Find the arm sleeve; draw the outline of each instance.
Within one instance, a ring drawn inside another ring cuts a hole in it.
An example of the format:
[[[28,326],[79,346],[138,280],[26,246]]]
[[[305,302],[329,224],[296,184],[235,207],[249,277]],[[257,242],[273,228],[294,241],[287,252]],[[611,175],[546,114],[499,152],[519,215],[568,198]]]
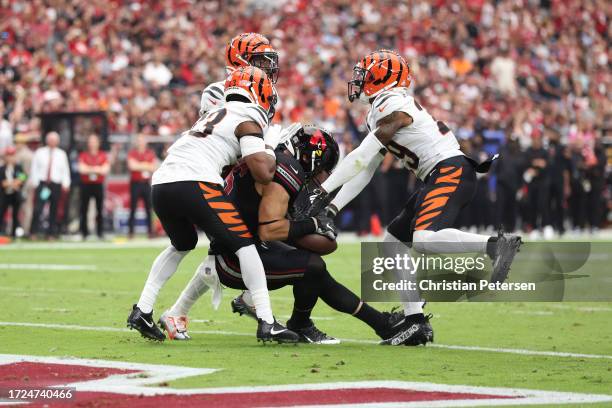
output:
[[[368,166],[373,161],[380,151],[386,149],[373,133],[369,133],[357,148],[350,153],[345,157],[327,180],[322,185],[324,190],[330,193],[349,181]]]
[[[376,170],[385,156],[379,153],[369,164],[369,165],[344,185],[342,187],[336,196],[332,201],[331,204],[335,206],[338,211],[345,207],[350,202],[365,188],[372,178]]]
[[[240,138],[240,146],[242,158],[259,152],[263,152],[266,150],[265,143],[261,135],[245,135]]]

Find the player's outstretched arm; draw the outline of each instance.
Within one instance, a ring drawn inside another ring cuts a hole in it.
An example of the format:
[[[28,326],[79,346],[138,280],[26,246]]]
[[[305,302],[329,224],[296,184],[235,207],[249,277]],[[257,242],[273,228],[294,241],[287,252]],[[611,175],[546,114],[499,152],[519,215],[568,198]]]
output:
[[[274,150],[265,145],[262,129],[258,124],[252,121],[248,121],[242,123],[236,127],[235,135],[240,142],[241,154],[248,167],[251,174],[256,181],[263,184],[267,184],[273,179],[276,167],[276,159]]]
[[[384,157],[384,154],[378,154],[369,164],[368,166],[345,184],[342,187],[336,196],[332,201],[330,205],[331,210],[334,216],[336,214],[356,197],[369,183]]]
[[[380,152],[384,154],[385,147],[392,139],[397,131],[401,128],[412,124],[412,118],[406,113],[399,111],[394,111],[377,122],[377,128],[366,136],[359,146],[343,159],[331,175],[322,185],[323,189],[328,193],[333,191],[350,180],[369,166],[369,165]]]

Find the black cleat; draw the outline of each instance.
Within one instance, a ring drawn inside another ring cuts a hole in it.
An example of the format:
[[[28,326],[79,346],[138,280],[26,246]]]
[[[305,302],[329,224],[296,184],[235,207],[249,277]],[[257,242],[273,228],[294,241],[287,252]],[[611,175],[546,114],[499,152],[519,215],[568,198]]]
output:
[[[316,327],[312,321],[310,321],[310,325],[305,327],[300,328],[292,327],[291,321],[287,321],[287,327],[294,332],[299,336],[299,342],[305,343],[316,344],[340,344],[340,340],[332,337],[321,331]]]
[[[384,333],[378,333],[384,339],[378,344],[385,345],[394,345],[392,346],[405,345],[410,346],[425,345],[429,342],[433,342],[434,337],[432,328],[429,322],[432,316],[414,315],[405,318],[389,328],[389,330]]]
[[[134,303],[133,309],[127,320],[127,326],[131,329],[136,329],[144,338],[157,341],[164,341],[166,338],[163,332],[158,327],[153,320],[152,313],[143,313]]]
[[[294,332],[288,329],[279,323],[275,319],[273,323],[268,323],[261,319],[258,319],[258,326],[256,336],[258,341],[262,341],[264,343],[270,341],[275,341],[279,343],[297,343],[301,338]]]
[[[238,296],[231,301],[231,307],[233,313],[239,313],[240,316],[245,315],[252,318],[256,321],[258,320],[255,308],[249,305],[243,300],[243,296],[244,292]]]
[[[495,283],[498,282],[502,283],[507,279],[512,262],[517,252],[519,252],[522,242],[520,237],[515,235],[504,235],[502,231],[499,231],[495,249],[495,255],[493,261],[493,270],[491,278],[491,282]]]

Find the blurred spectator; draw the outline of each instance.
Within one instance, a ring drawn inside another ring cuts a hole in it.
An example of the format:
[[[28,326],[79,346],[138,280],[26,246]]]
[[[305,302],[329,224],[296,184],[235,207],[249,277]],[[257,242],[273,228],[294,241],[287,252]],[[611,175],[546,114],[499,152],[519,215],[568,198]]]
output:
[[[57,238],[58,234],[58,205],[63,191],[67,192],[71,184],[70,169],[68,159],[66,153],[59,147],[60,137],[57,132],[51,132],[46,135],[46,146],[39,148],[35,153],[32,162],[32,167],[30,173],[30,182],[35,189],[34,198],[34,207],[32,220],[32,224],[30,230],[31,238],[36,239],[38,234],[41,230],[41,219],[45,206],[49,203],[48,222],[48,226],[45,232],[47,237],[52,238]]]
[[[500,158],[495,162],[494,173],[497,181],[496,188],[496,227],[512,232],[517,230],[517,222],[518,210],[517,195],[522,184],[522,179],[523,159],[519,149],[518,141],[514,139],[510,139],[500,150]]]
[[[532,144],[526,151],[527,168],[524,173],[523,178],[527,185],[527,196],[526,221],[531,229],[541,231],[543,231],[544,227],[549,226],[549,220],[550,214],[546,210],[548,205],[550,186],[550,164],[548,161],[548,155],[542,144],[542,139],[539,137],[533,139]]]
[[[21,190],[27,178],[22,166],[16,162],[16,149],[13,147],[6,148],[4,157],[5,163],[0,169],[0,234],[4,234],[5,230],[4,221],[7,209],[11,208],[12,212],[12,218],[11,237],[15,239],[18,226],[19,228],[18,216],[21,203]]]
[[[32,166],[31,165],[34,153],[28,146],[27,143],[29,139],[27,135],[23,133],[19,133],[15,135],[14,141],[16,150],[15,157],[16,163],[19,164],[28,178]],[[22,196],[24,197],[24,201],[21,206],[23,212],[21,225],[25,235],[29,235],[33,210],[32,189],[33,189],[31,183],[25,183],[22,187]]]
[[[12,126],[9,121],[5,117],[5,109],[4,102],[0,99],[0,152],[4,152],[8,147],[13,145],[13,133]]]
[[[145,209],[148,236],[152,236],[151,209],[151,188],[150,183],[151,177],[157,166],[157,159],[155,153],[147,147],[147,137],[141,134],[137,136],[135,146],[128,154],[128,168],[130,171],[130,205],[129,228],[129,236],[133,238],[135,219],[135,214],[139,199],[142,199]]]
[[[88,215],[89,205],[92,198],[95,200],[96,212],[96,232],[99,239],[103,239],[103,224],[104,186],[105,178],[110,169],[110,163],[105,152],[100,150],[100,141],[97,135],[93,134],[88,137],[87,144],[87,150],[79,154],[78,161],[78,171],[80,174],[81,187],[80,188],[80,230],[84,241],[89,234],[88,221]]]
[[[225,77],[224,47],[228,40],[243,31],[258,31],[269,37],[280,54],[280,77],[276,86],[280,99],[275,121],[286,123],[299,120],[326,126],[341,139],[341,150],[358,140],[364,107],[346,102],[346,84],[353,66],[365,53],[380,48],[393,48],[406,57],[411,67],[411,93],[438,120],[444,121],[459,138],[470,140],[483,133],[486,153],[512,151],[499,143],[511,137],[518,142],[518,155],[525,152],[534,137],[540,137],[547,154],[552,152],[547,146],[550,131],[558,132],[558,143],[570,164],[568,183],[563,184],[574,226],[600,225],[611,205],[595,194],[608,191],[602,134],[612,123],[610,92],[612,85],[609,52],[611,30],[609,4],[606,0],[533,1],[521,0],[433,2],[422,0],[406,2],[328,0],[289,0],[281,2],[244,1],[229,9],[224,1],[188,2],[174,0],[163,2],[130,1],[108,4],[100,0],[58,0],[51,2],[8,0],[3,8],[0,30],[6,37],[0,48],[0,97],[11,132],[35,133],[39,128],[37,113],[51,111],[106,110],[111,133],[176,135],[196,121],[201,88]],[[551,167],[550,204],[545,207],[559,232],[559,175],[555,157],[549,159]],[[514,188],[490,182],[490,195],[497,197],[498,216],[504,204],[498,200]],[[515,158],[509,158],[506,176],[512,179]],[[599,208],[594,212],[585,209],[588,200]],[[588,152],[575,150],[574,143],[584,144]],[[372,209],[384,219],[381,208]]]

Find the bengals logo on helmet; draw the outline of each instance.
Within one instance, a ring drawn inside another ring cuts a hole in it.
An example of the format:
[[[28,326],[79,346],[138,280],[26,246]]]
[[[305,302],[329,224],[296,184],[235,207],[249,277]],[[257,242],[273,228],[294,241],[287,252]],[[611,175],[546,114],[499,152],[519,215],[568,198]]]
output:
[[[274,108],[277,98],[275,91],[270,80],[264,71],[254,66],[242,66],[230,73],[225,82],[225,97],[227,101],[229,95],[240,95],[247,98],[251,102],[261,106],[268,114],[269,121],[274,116]]]
[[[366,56],[353,67],[353,79],[348,82],[348,99],[352,102],[356,99],[368,101],[384,91],[396,87],[407,87],[411,84],[410,69],[404,58],[394,51],[386,50],[380,50],[371,53]]]
[[[264,36],[258,33],[243,33],[233,38],[228,44],[226,48],[226,65],[231,69],[249,65],[257,67],[261,69],[266,73],[273,83],[277,82],[279,69],[278,60],[278,54],[271,45],[269,40]]]

